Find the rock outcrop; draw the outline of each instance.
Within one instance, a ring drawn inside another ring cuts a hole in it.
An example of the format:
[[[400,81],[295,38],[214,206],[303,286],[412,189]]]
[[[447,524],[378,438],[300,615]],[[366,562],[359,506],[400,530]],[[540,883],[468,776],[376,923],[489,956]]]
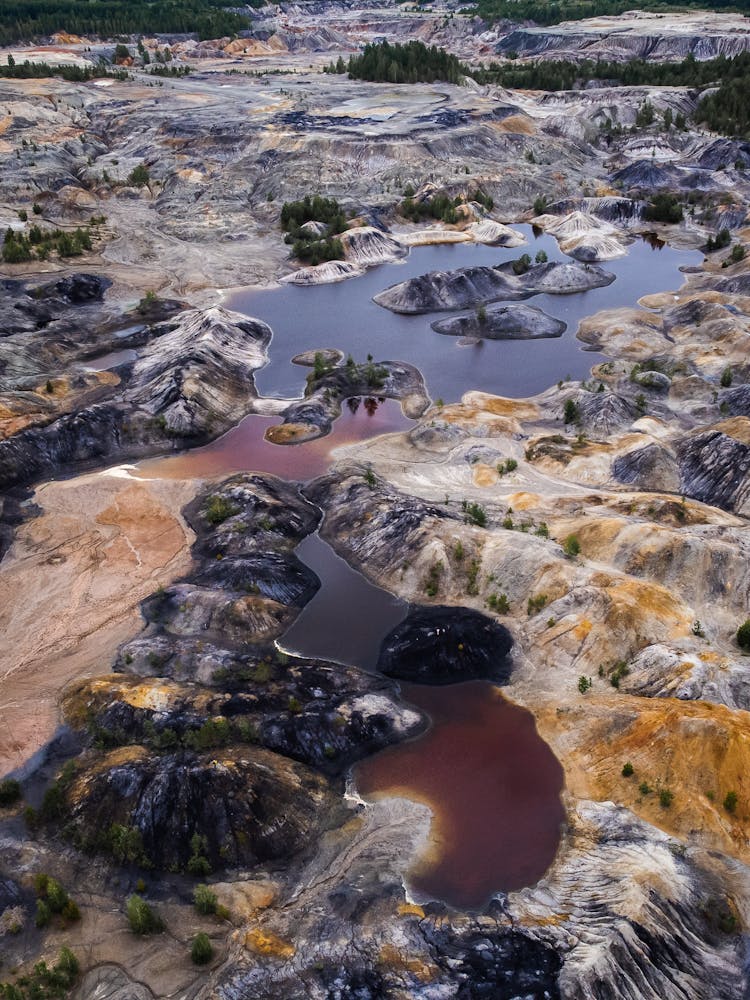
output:
[[[433,272],[390,287],[374,296],[376,303],[396,313],[413,314],[464,309],[500,300],[518,300],[540,293],[555,294],[569,294],[607,285],[614,281],[614,276],[595,265],[583,267],[577,264],[550,262],[533,266],[523,273],[516,274],[511,266],[487,267],[479,266],[459,269],[447,272]]]
[[[511,669],[510,654],[513,640],[507,629],[485,616],[469,609],[441,607],[413,608],[403,623],[399,625],[384,639],[378,662],[378,669],[388,676],[406,681],[434,684],[449,684],[480,678],[504,682],[508,680]]]
[[[503,306],[489,306],[483,315],[473,314],[432,322],[432,329],[439,333],[453,336],[478,338],[495,340],[552,338],[561,336],[568,325],[548,315],[541,310],[521,304]]]
[[[63,416],[44,427],[25,430],[0,442],[0,486],[7,487],[33,480],[63,465],[118,458],[131,458],[161,448],[203,441],[221,434],[252,409],[256,394],[252,373],[266,363],[266,348],[273,334],[265,323],[219,308],[189,311],[153,330],[154,338],[129,371],[125,388],[110,395],[109,400]]]

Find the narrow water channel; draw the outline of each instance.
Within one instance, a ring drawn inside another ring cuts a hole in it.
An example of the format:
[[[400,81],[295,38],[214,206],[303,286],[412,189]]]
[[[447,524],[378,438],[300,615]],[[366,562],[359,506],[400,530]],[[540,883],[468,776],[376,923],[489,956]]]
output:
[[[178,455],[140,462],[137,474],[146,478],[206,478],[250,471],[264,472],[292,480],[305,481],[327,472],[333,449],[390,432],[406,430],[413,422],[402,414],[400,402],[389,399],[381,400],[371,398],[352,408],[344,402],[341,416],[334,422],[330,435],[294,445],[277,445],[264,440],[265,429],[280,423],[280,418],[250,415],[221,437],[207,445]]]
[[[438,687],[402,685],[403,696],[430,716],[431,728],[418,739],[388,749],[358,764],[353,775],[358,790],[365,798],[398,795],[429,804],[433,814],[431,849],[410,876],[410,890],[420,900],[437,899],[459,907],[480,908],[494,892],[515,890],[536,883],[554,859],[564,818],[561,796],[563,769],[537,732],[532,714],[506,700],[497,687],[483,681]],[[256,377],[260,393],[282,399],[301,395],[305,374],[290,359],[303,350],[336,347],[362,361],[369,352],[380,359],[412,362],[423,372],[432,398],[457,399],[467,390],[477,389],[520,397],[542,391],[562,376],[586,377],[597,356],[583,351],[575,336],[579,320],[600,309],[635,305],[638,296],[681,286],[679,267],[696,263],[701,256],[639,241],[631,246],[627,257],[603,265],[617,276],[611,286],[572,296],[536,296],[529,302],[569,324],[560,340],[492,342],[468,348],[429,329],[433,316],[397,316],[375,305],[370,297],[389,285],[430,270],[446,270],[473,264],[496,264],[543,248],[551,260],[564,259],[552,237],[534,237],[530,227],[519,226],[529,240],[529,247],[512,250],[466,245],[417,248],[404,262],[374,268],[360,278],[333,285],[237,292],[226,305],[268,322],[274,331],[270,362]],[[406,605],[353,570],[317,533],[303,540],[296,553],[321,579],[321,589],[278,643],[282,649],[375,670],[382,639],[406,616]],[[184,454],[142,463],[137,474],[149,477],[208,478],[246,471],[264,472],[303,482],[326,472],[333,448],[410,425],[396,401],[370,401],[344,408],[330,435],[298,446],[277,446],[264,441],[265,430],[280,418],[250,416],[214,443]]]

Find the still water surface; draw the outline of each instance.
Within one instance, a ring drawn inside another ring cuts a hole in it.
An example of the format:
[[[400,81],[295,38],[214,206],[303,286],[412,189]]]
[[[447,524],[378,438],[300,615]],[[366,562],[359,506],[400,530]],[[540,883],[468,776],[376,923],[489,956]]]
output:
[[[509,249],[463,244],[413,248],[404,261],[372,268],[360,277],[333,284],[305,287],[287,285],[271,290],[241,290],[228,297],[226,306],[266,321],[274,331],[269,364],[255,376],[260,393],[281,398],[300,395],[306,373],[289,360],[303,350],[337,347],[362,362],[369,352],[378,360],[406,361],[421,369],[431,397],[457,401],[465,391],[476,389],[517,398],[541,392],[568,374],[575,378],[586,378],[599,355],[584,351],[575,336],[579,321],[604,308],[635,306],[639,296],[679,288],[685,280],[678,268],[699,263],[703,256],[697,251],[678,251],[666,245],[656,247],[641,239],[631,245],[626,256],[601,265],[617,277],[610,286],[567,296],[537,295],[524,301],[567,323],[568,328],[560,339],[488,342],[472,347],[458,347],[454,338],[434,333],[429,323],[452,313],[411,316],[397,315],[375,304],[371,297],[385,288],[425,272],[477,265],[492,266],[543,249],[551,260],[570,261],[550,235],[535,236],[530,225],[513,226],[527,237],[530,246]]]
[[[493,342],[467,348],[429,329],[434,316],[398,316],[372,303],[372,296],[387,286],[428,271],[496,264],[543,249],[551,260],[565,260],[552,237],[534,235],[530,226],[517,226],[528,238],[530,246],[509,250],[465,244],[416,248],[405,261],[372,269],[362,277],[331,285],[236,291],[226,306],[266,321],[274,331],[269,364],[255,376],[260,394],[284,399],[301,395],[306,372],[290,360],[303,350],[336,347],[362,361],[371,352],[376,359],[408,361],[423,371],[431,397],[453,401],[472,388],[514,397],[539,393],[565,375],[584,379],[599,356],[582,350],[575,336],[579,320],[601,309],[634,305],[641,295],[677,288],[684,282],[678,268],[700,262],[701,254],[635,242],[626,257],[602,265],[617,276],[610,286],[571,296],[534,296],[528,302],[569,324],[561,339]],[[432,727],[419,739],[388,749],[357,765],[354,776],[359,792],[366,797],[399,794],[428,804],[433,811],[432,850],[411,875],[410,889],[420,900],[439,899],[460,907],[479,907],[496,891],[517,889],[537,881],[554,859],[564,815],[560,797],[563,781],[561,766],[537,732],[531,713],[506,701],[497,687],[483,681],[436,688],[403,684],[404,697],[431,717]],[[302,541],[296,553],[320,576],[322,587],[278,644],[286,650],[374,669],[382,639],[406,614],[405,604],[355,571],[316,534]],[[222,476],[241,471],[259,471],[303,481],[326,472],[333,447],[409,426],[396,401],[350,410],[346,405],[328,437],[292,447],[269,444],[262,435],[278,418],[250,416],[214,443],[181,455],[140,463],[140,475],[180,478]]]

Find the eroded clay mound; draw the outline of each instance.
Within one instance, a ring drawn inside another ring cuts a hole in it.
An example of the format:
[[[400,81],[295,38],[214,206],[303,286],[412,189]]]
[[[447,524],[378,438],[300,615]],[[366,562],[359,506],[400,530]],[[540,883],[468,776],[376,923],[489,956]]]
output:
[[[441,334],[462,337],[472,337],[495,340],[514,339],[532,339],[560,337],[567,327],[566,323],[548,315],[539,309],[521,304],[502,305],[487,309],[485,314],[471,314],[437,321],[432,324],[432,329]]]
[[[416,608],[384,639],[377,668],[388,676],[408,681],[436,684],[451,684],[473,679],[486,678],[504,682],[508,680],[511,670],[509,655],[513,642],[509,631],[483,614],[466,608],[437,606]]]

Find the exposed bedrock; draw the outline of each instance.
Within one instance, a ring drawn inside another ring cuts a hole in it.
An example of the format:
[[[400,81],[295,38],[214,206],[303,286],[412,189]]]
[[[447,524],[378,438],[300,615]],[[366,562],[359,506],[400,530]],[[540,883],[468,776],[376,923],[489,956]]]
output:
[[[396,313],[413,314],[464,309],[502,299],[509,300],[522,299],[539,293],[556,294],[569,294],[607,285],[615,280],[614,275],[595,265],[585,266],[575,263],[548,262],[530,267],[524,274],[516,275],[508,264],[495,267],[475,266],[444,272],[432,272],[389,287],[372,298],[376,303]]]
[[[646,59],[657,61],[676,61],[691,55],[698,60],[708,60],[720,55],[734,56],[750,48],[750,32],[737,15],[696,12],[687,14],[657,14],[634,10],[623,17],[605,16],[541,27],[531,26],[518,28],[506,35],[497,46],[498,52],[559,59],[580,57],[619,61]]]
[[[89,318],[92,311],[75,308],[103,301],[104,293],[113,283],[107,278],[99,275],[86,273],[76,273],[46,284],[37,284],[17,279],[0,279],[0,338],[22,333],[31,333],[40,329],[51,328],[50,332],[61,332],[76,319]]]
[[[680,471],[680,487],[683,494],[712,505],[740,513],[746,512],[750,492],[750,445],[745,441],[717,430],[710,430],[682,440],[676,447]]]
[[[154,330],[155,337],[133,366],[125,386],[105,401],[72,414],[66,414],[45,427],[28,429],[0,442],[0,488],[31,481],[62,466],[110,458],[130,458],[181,444],[202,442],[222,433],[250,411],[257,397],[252,373],[266,362],[266,348],[273,334],[266,324],[220,308],[205,310],[188,310]]]
[[[413,608],[405,619],[383,640],[377,668],[388,676],[401,680],[431,684],[450,684],[478,678],[491,679],[502,683],[508,680],[512,667],[509,655],[514,642],[508,630],[483,614],[467,608],[431,606]]]
[[[172,636],[197,636],[220,643],[267,642],[280,635],[320,586],[317,578],[291,551],[318,523],[320,512],[301,497],[295,484],[269,476],[240,474],[201,494],[184,512],[197,537],[192,551],[197,564],[189,580],[179,581],[154,594],[143,603],[143,615],[156,629]]]
[[[408,363],[391,361],[356,363],[350,358],[343,364],[340,353],[330,350],[315,352],[322,367],[321,371],[316,370],[308,376],[304,399],[290,404],[284,412],[283,423],[268,429],[266,438],[276,444],[293,444],[330,433],[333,422],[340,416],[342,403],[346,398],[375,396],[400,400],[403,412],[414,420],[424,413],[430,403],[421,371]]]
[[[124,395],[124,401],[158,419],[166,434],[188,438],[214,435],[224,430],[247,412],[249,401],[255,396],[253,372],[267,363],[266,349],[272,337],[272,330],[264,323],[221,308],[189,310],[180,315],[134,364],[131,378]]]
[[[67,688],[63,704],[65,720],[90,748],[75,761],[74,775],[60,784],[67,831],[77,846],[118,855],[112,824],[132,828],[149,863],[161,868],[190,869],[194,836],[201,838],[200,855],[211,868],[285,860],[314,842],[322,830],[335,820],[343,786],[340,776],[355,760],[419,731],[425,725],[421,713],[397,703],[395,683],[353,667],[281,654],[272,643],[319,586],[316,576],[298,561],[291,550],[316,526],[321,513],[300,495],[295,484],[262,475],[239,474],[199,495],[184,511],[196,534],[194,570],[190,578],[152,595],[142,605],[147,625],[141,634],[121,647],[115,664],[118,674],[79,682]]]
[[[680,484],[680,474],[677,460],[670,450],[658,444],[654,443],[641,448],[635,449],[615,458],[612,467],[613,476],[621,483],[631,484],[642,490],[650,489],[677,492]]]
[[[85,721],[90,730],[105,735],[112,744],[142,743],[160,750],[181,746],[199,748],[209,742],[219,719],[219,742],[258,745],[332,775],[342,772],[356,760],[416,732],[423,725],[420,713],[395,703],[395,685],[369,673],[327,662],[277,654],[273,647],[240,652],[204,643],[199,649],[195,641],[160,643],[143,639],[125,645],[123,656],[133,660],[123,665],[130,676],[119,675],[81,683],[70,690],[65,699],[66,720],[76,729]],[[172,672],[181,674],[187,683],[166,680]]]
[[[432,322],[432,329],[439,333],[454,336],[499,340],[506,339],[532,339],[560,337],[567,327],[567,324],[550,316],[539,309],[521,304],[506,305],[486,308],[486,315],[473,314]]]
[[[611,803],[580,802],[570,813],[570,828],[553,870],[536,887],[494,899],[484,913],[470,915],[453,912],[440,905],[404,903],[399,869],[422,818],[417,804],[390,799],[371,806],[359,824],[350,824],[341,840],[310,862],[300,877],[301,888],[284,907],[260,916],[259,930],[278,945],[272,976],[266,965],[237,947],[221,971],[216,989],[222,1000],[297,1000],[355,995],[362,1000],[427,1000],[442,995],[468,1000],[512,1000],[612,1000],[629,995],[645,1000],[711,1000],[718,995],[740,1000],[744,990],[742,938],[721,929],[732,914],[721,885],[733,872],[699,851],[685,850],[680,842]],[[744,868],[735,867],[738,889],[748,881]]]
[[[97,848],[114,824],[138,829],[147,861],[160,868],[186,868],[192,856],[205,857],[210,868],[226,865],[249,865],[290,858],[316,839],[335,806],[336,795],[325,778],[308,767],[257,747],[225,748],[204,753],[181,751],[160,756],[141,746],[129,746],[101,755],[91,751],[76,761],[80,772],[67,790],[65,803],[69,834],[78,847]],[[200,851],[190,844],[196,835],[202,839]]]

